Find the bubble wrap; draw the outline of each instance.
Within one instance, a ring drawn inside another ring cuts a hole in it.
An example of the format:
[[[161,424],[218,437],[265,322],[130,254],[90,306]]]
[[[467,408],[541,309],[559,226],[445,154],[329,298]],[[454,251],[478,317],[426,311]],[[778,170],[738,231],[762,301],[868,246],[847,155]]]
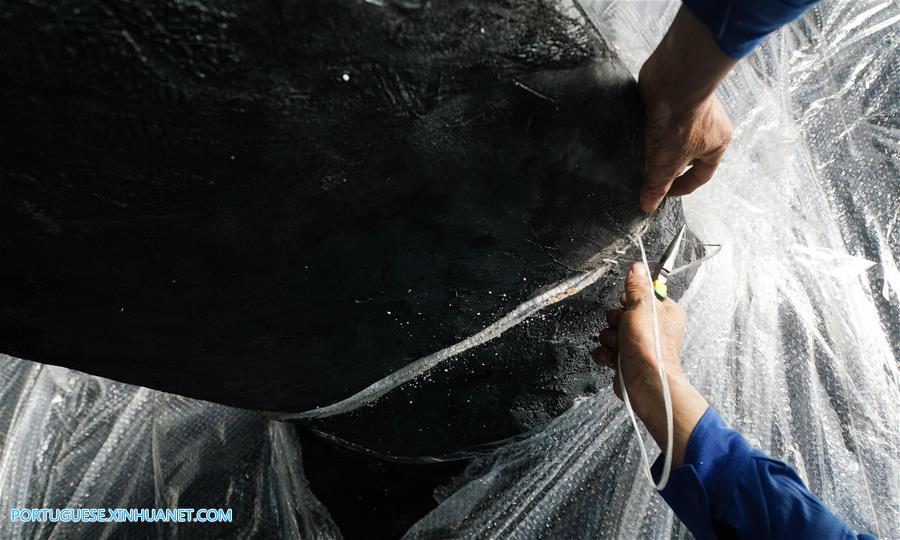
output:
[[[900,381],[897,359],[900,342],[900,278],[898,272],[900,194],[898,105],[898,4],[888,1],[830,1],[822,3],[798,22],[776,33],[738,66],[719,92],[736,126],[735,140],[713,182],[683,201],[689,227],[704,241],[726,244],[720,255],[701,266],[682,301],[690,317],[682,356],[687,374],[714,405],[757,446],[794,465],[813,491],[854,527],[890,539],[900,528]],[[12,507],[232,507],[234,523],[210,525],[106,525],[89,536],[138,537],[256,537],[335,538],[340,534],[303,479],[300,448],[290,428],[247,412],[122,384],[68,370],[0,357],[0,513]],[[636,441],[622,406],[607,387],[529,437],[475,460],[456,488],[442,491],[443,503],[409,531],[408,538],[658,538],[690,536],[642,476]],[[674,16],[678,2],[584,1],[583,9],[635,74]],[[80,524],[14,524],[0,518],[0,538],[83,537],[86,529]]]
[[[900,399],[897,255],[900,251],[897,222],[900,205],[898,89],[898,26],[900,7],[895,1],[823,1],[800,20],[774,34],[739,65],[724,83],[719,94],[735,124],[735,138],[713,182],[683,200],[688,226],[705,242],[725,243],[722,252],[700,268],[682,301],[689,319],[682,357],[686,374],[715,407],[756,446],[793,465],[815,493],[855,529],[894,539],[900,529]],[[623,407],[607,387],[525,440],[479,459],[467,472],[467,481],[407,533],[409,538],[652,538],[691,537],[642,474],[636,440]],[[635,74],[663,35],[680,3],[585,1],[580,6]]]
[[[300,447],[292,426],[263,419],[258,414],[103,379],[64,368],[48,366],[0,355],[0,516],[0,538],[225,538],[337,538],[341,536],[324,507],[314,498],[303,476]],[[232,508],[233,523],[138,524],[12,523],[9,518],[11,507],[38,508]]]

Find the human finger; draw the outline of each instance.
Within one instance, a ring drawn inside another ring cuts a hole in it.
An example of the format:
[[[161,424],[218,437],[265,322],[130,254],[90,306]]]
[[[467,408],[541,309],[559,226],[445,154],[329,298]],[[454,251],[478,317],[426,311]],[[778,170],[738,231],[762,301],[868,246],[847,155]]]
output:
[[[643,211],[647,213],[650,213],[656,210],[668,193],[671,185],[671,181],[666,182],[654,185],[646,186],[642,189],[640,197],[640,206]]]
[[[611,328],[607,328],[600,331],[598,337],[601,344],[607,347],[614,348],[618,346],[618,333],[617,329]]]
[[[708,157],[698,159],[693,162],[693,166],[673,182],[667,196],[683,196],[691,193],[711,179],[721,160],[724,153],[724,147]]]
[[[641,189],[640,202],[642,210],[649,213],[656,210],[668,192],[674,180],[687,164],[680,152],[673,152],[671,146],[667,144],[657,136],[653,135],[653,128],[647,126],[648,134],[645,139],[646,155],[646,177]]]
[[[623,312],[623,308],[611,308],[607,313],[606,318],[608,325],[612,328],[617,328],[619,324]]]
[[[630,310],[639,309],[642,305],[646,305],[650,295],[647,283],[647,270],[643,263],[635,263],[631,268],[626,278],[625,285],[625,293],[626,297],[625,310]]]
[[[596,348],[591,351],[591,356],[595,363],[604,367],[613,368],[615,367],[616,350],[601,346]]]

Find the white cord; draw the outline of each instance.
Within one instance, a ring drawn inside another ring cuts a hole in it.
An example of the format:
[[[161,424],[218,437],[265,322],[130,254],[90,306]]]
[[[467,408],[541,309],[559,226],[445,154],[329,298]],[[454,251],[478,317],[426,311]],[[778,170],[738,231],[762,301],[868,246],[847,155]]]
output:
[[[667,426],[667,438],[664,463],[659,482],[654,482],[646,449],[630,402],[622,371],[620,351],[617,357],[617,362],[619,381],[623,399],[639,442],[639,448],[645,468],[644,472],[657,491],[661,491],[666,487],[670,474],[673,449],[673,410],[670,391],[665,374],[664,364],[662,358],[658,318],[653,284],[643,244],[639,237],[635,239],[639,247],[648,282],[651,301],[652,317],[654,340],[654,349],[658,372],[662,384]]]

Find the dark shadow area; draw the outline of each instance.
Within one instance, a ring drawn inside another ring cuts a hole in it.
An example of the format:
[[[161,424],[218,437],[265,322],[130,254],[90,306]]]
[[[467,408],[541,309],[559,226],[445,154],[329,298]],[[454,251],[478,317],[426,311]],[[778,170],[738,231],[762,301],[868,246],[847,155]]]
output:
[[[461,473],[467,464],[463,461],[427,464],[409,464],[391,463],[371,458],[343,448],[338,448],[303,428],[298,430],[303,449],[305,472],[313,492],[326,507],[347,540],[359,538],[384,539],[399,539],[413,524],[437,505],[434,495],[434,490],[450,481],[453,476]]]
[[[617,246],[649,221],[637,208],[642,114],[634,80],[584,20],[550,2],[407,3],[321,2],[183,4],[157,0],[149,2],[78,2],[61,7],[38,3],[10,5],[0,35],[0,232],[0,250],[8,256],[0,267],[0,351],[148,387],[245,408],[299,412],[342,399],[415,360],[474,334],[547,285],[617,256]],[[530,428],[557,414],[595,385],[596,374],[582,353],[595,319],[584,303],[566,316],[564,326],[545,321],[509,333],[452,364],[465,368],[445,383],[473,399],[414,409],[412,424],[455,425],[457,416],[488,415],[461,436],[453,430],[427,444],[388,445],[410,455],[453,450]],[[391,439],[374,429],[356,435],[364,446]]]

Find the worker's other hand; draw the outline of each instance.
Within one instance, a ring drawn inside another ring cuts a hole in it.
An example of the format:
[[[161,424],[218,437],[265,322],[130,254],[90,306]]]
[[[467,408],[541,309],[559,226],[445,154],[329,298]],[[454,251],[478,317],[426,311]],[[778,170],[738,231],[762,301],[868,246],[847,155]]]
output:
[[[600,347],[591,352],[596,363],[617,370],[617,355],[621,353],[621,364],[622,374],[634,409],[641,416],[650,409],[658,410],[662,393],[656,360],[651,303],[656,302],[660,334],[660,346],[666,374],[669,379],[683,377],[679,359],[686,319],[683,309],[671,299],[660,302],[651,291],[646,269],[642,263],[636,263],[629,271],[625,284],[625,291],[620,299],[624,307],[611,309],[607,314],[608,327],[599,333]],[[622,395],[617,372],[614,382],[614,391],[621,400]]]
[[[680,196],[690,193],[709,181],[719,164],[732,138],[732,123],[714,91],[737,61],[724,54],[715,43],[708,29],[683,6],[660,44],[643,65],[639,74],[639,89],[645,112],[645,147],[647,172],[641,193],[641,208],[646,212],[653,212],[666,196]]]
[[[641,208],[646,212],[653,212],[666,196],[681,196],[691,193],[711,179],[724,155],[732,136],[732,124],[719,99],[713,94],[699,104],[687,109],[676,109],[671,105],[652,96],[652,90],[645,90],[641,87],[645,102],[645,139],[647,175],[641,191]]]

